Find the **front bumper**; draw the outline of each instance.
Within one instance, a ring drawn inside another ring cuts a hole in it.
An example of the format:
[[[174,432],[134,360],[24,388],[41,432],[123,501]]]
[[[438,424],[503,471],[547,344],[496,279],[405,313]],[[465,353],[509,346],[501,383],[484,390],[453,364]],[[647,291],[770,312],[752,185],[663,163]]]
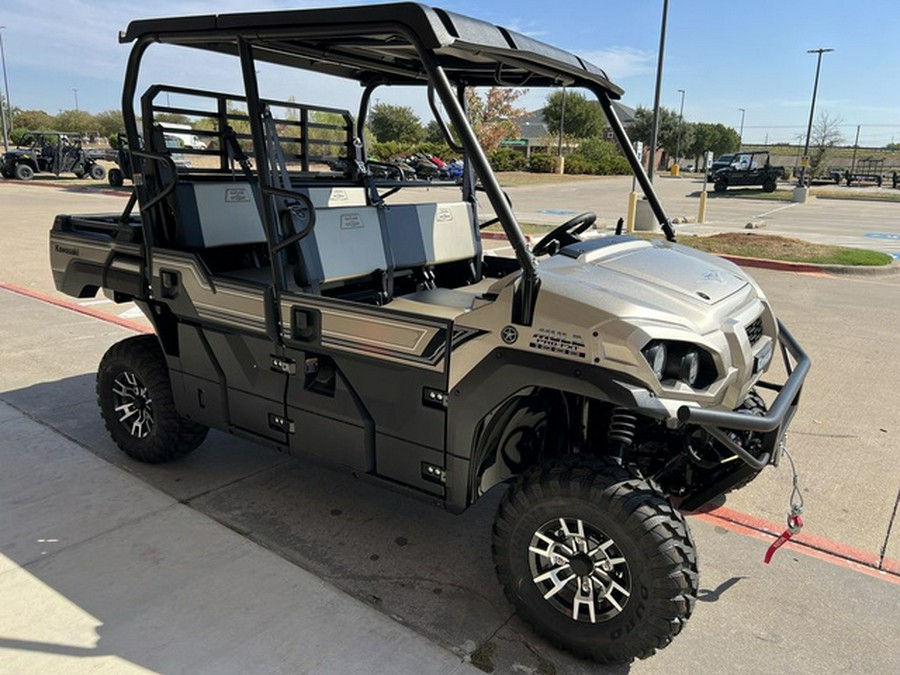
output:
[[[779,391],[776,399],[764,416],[756,416],[733,412],[683,406],[677,411],[680,423],[700,426],[736,455],[753,470],[759,471],[769,464],[777,465],[781,455],[781,442],[797,408],[802,386],[810,367],[810,359],[784,325],[779,321],[779,341],[788,378],[784,384],[773,384],[760,381],[756,386]],[[757,458],[732,440],[727,431],[750,431],[760,433],[763,441],[762,452]]]

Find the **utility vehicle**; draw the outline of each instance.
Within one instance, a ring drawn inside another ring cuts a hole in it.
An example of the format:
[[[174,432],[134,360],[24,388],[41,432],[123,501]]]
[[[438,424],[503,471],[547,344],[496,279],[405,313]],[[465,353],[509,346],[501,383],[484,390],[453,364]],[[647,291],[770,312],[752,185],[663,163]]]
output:
[[[18,147],[0,155],[0,174],[4,178],[15,178],[21,180],[31,180],[35,173],[48,172],[58,176],[62,173],[71,172],[78,178],[87,177],[97,180],[102,180],[106,174],[105,168],[86,154],[82,147],[80,139],[70,140],[66,132],[52,131],[25,132],[23,143]]]
[[[554,643],[602,662],[627,662],[666,646],[690,618],[698,593],[697,558],[688,525],[678,508],[692,510],[745,483],[780,458],[785,430],[794,415],[809,361],[752,279],[731,263],[681,246],[611,104],[622,92],[598,66],[511,30],[417,3],[143,20],[132,22],[119,41],[133,44],[122,99],[136,192],[122,215],[57,216],[49,240],[56,287],[82,299],[102,289],[116,301],[135,301],[155,328],[155,335],[136,336],[112,346],[98,367],[97,390],[102,415],[116,444],[134,458],[151,463],[173,460],[201,445],[209,427],[346,468],[358,476],[460,513],[493,488],[505,489],[493,529],[493,554],[500,581],[519,613]],[[465,87],[582,87],[597,98],[666,236],[657,242],[623,236],[583,239],[597,215],[583,212],[558,226],[530,248],[467,117]],[[364,129],[372,96],[390,85],[416,87],[428,101],[447,142],[466,162],[462,182],[400,180],[368,169]],[[157,49],[227,54],[243,91],[226,93],[156,84],[137,92],[141,65]],[[357,113],[265,96],[257,72],[278,63],[280,83],[298,68],[345,78],[361,84]],[[186,115],[196,128],[216,128],[215,142],[186,170],[175,167],[156,120],[162,113]],[[479,228],[499,221],[515,255],[493,255],[483,248]],[[762,377],[780,352],[789,374],[764,384]],[[496,215],[478,216],[482,193]],[[769,409],[756,390],[774,389]]]
[[[728,165],[715,170],[713,177],[715,192],[724,192],[731,186],[761,186],[765,192],[772,192],[776,189],[778,179],[785,177],[785,171],[783,166],[772,166],[770,162],[770,155],[768,151],[755,151],[753,152],[740,152],[733,155]]]

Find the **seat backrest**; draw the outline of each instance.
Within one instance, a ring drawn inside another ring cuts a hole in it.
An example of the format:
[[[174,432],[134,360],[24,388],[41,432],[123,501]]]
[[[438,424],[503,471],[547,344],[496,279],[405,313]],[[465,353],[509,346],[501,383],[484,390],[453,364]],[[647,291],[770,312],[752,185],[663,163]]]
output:
[[[350,206],[338,208],[316,208],[316,222],[312,232],[299,242],[304,265],[307,283],[327,284],[365,277],[379,271],[388,271],[388,261],[377,208],[370,206]]]
[[[266,237],[252,189],[247,182],[228,182],[207,183],[180,183],[176,186],[175,197],[177,216],[174,242],[176,246],[195,249],[244,244],[265,244]]]
[[[391,206],[384,212],[386,229],[388,234],[395,267],[401,269],[429,266],[475,258],[479,249],[478,230],[475,224],[472,206],[466,202],[411,204]]]

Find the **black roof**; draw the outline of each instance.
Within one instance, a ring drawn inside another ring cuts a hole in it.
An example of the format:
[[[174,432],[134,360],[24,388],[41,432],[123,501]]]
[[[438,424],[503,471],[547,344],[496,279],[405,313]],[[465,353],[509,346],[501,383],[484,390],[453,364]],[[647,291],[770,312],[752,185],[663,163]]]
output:
[[[605,71],[573,54],[505,28],[448,11],[413,3],[397,3],[321,9],[259,12],[136,20],[120,36],[120,43],[145,39],[231,54],[237,54],[237,37],[243,37],[254,44],[254,55],[259,60],[338,75],[365,83],[380,82],[392,84],[421,83],[427,79],[413,42],[435,53],[451,81],[472,86],[601,86],[615,99],[624,92],[607,78]]]

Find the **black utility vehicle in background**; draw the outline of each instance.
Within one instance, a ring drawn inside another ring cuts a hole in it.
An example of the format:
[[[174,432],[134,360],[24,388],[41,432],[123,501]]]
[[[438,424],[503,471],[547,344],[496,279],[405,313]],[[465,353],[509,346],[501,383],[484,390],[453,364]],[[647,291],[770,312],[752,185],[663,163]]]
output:
[[[29,180],[37,173],[51,173],[58,176],[69,171],[79,178],[88,177],[101,181],[106,175],[106,169],[93,158],[88,156],[82,147],[80,139],[71,140],[66,132],[52,131],[25,132],[24,141],[16,148],[2,154],[0,158],[0,176],[9,179]]]
[[[676,243],[673,229],[612,105],[623,93],[597,65],[509,29],[420,4],[401,4],[153,19],[132,22],[119,40],[134,43],[124,83],[123,112],[135,189],[123,214],[57,216],[49,240],[56,288],[83,299],[102,289],[116,302],[135,301],[156,332],[123,340],[109,349],[98,367],[97,390],[101,412],[112,438],[127,455],[147,463],[176,460],[203,444],[209,427],[342,468],[363,479],[460,513],[493,489],[504,492],[493,526],[493,559],[501,584],[520,615],[553,642],[607,664],[647,657],[671,642],[691,616],[700,589],[695,547],[683,513],[746,484],[769,465],[777,465],[810,362],[752,278],[728,261]],[[666,238],[582,237],[598,216],[581,212],[530,246],[468,118],[468,86],[555,89],[575,86],[598,100]],[[462,178],[403,176],[367,161],[365,132],[370,102],[395,86],[427,102],[446,143],[463,162]],[[157,56],[190,58],[200,50],[231,57],[230,93],[156,84],[138,92]],[[361,84],[343,110],[276,98],[264,89],[277,78],[256,76],[277,67],[289,82],[311,70]],[[215,138],[204,148],[182,148],[192,166],[178,167],[159,121],[180,114]],[[480,230],[497,222],[502,227],[514,255],[483,247]],[[214,450],[192,465],[199,471],[217,461]],[[494,214],[478,218],[487,200]],[[768,372],[778,357],[786,368]]]
[[[753,152],[742,152],[734,154],[728,166],[716,170],[713,178],[715,192],[725,192],[730,186],[761,186],[765,192],[772,192],[776,189],[778,179],[784,178],[785,171],[783,166],[771,166],[769,151],[755,151]]]

